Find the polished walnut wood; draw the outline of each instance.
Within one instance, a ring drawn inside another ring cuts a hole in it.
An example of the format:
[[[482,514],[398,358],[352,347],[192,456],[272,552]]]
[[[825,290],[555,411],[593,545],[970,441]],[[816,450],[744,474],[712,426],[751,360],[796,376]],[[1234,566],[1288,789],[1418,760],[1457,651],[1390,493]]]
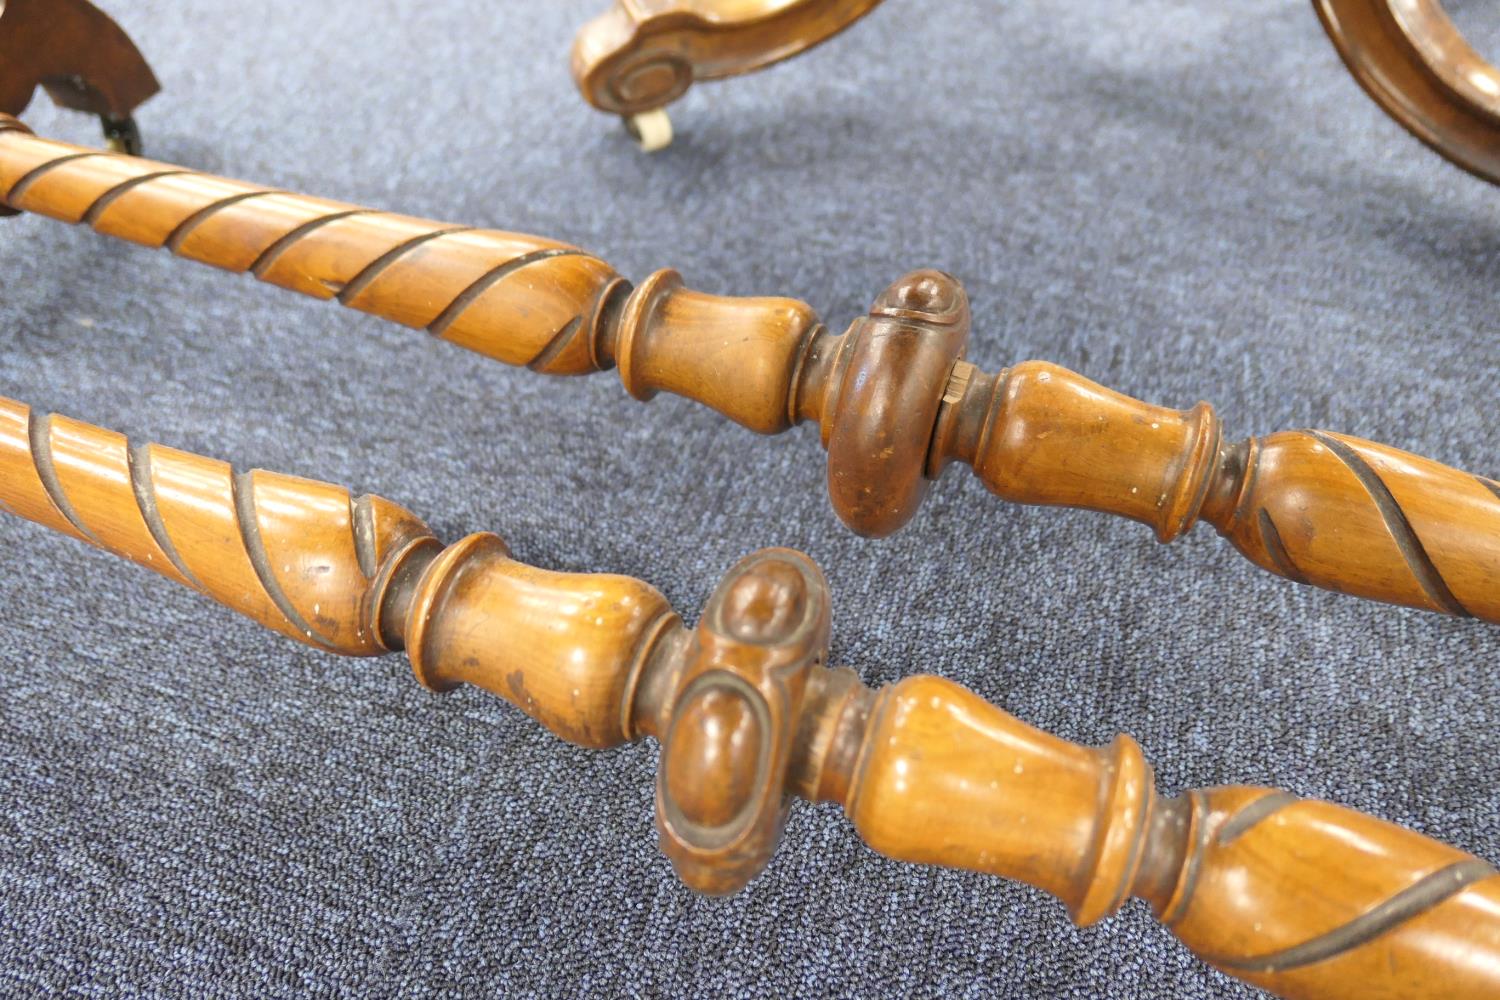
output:
[[[753,553],[731,569],[710,598],[696,627],[688,630],[657,590],[632,577],[550,572],[517,562],[495,534],[475,533],[445,548],[417,517],[391,502],[312,481],[229,466],[0,400],[0,507],[138,562],[307,644],[352,656],[406,649],[419,681],[437,691],[468,683],[499,695],[572,744],[605,749],[650,735],[662,743],[655,803],[660,844],[683,880],[700,892],[732,893],[758,875],[773,853],[793,797],[839,803],[873,849],[900,860],[962,868],[1025,881],[1059,897],[1080,925],[1100,920],[1134,894],[1206,962],[1285,997],[1490,998],[1500,994],[1500,873],[1471,855],[1358,812],[1261,787],[1221,787],[1161,797],[1139,746],[1126,735],[1101,748],[1079,746],[1033,729],[963,688],[933,676],[914,676],[872,692],[848,670],[827,668],[831,605],[823,575],[805,555],[780,548]]]
[[[803,422],[816,424],[828,453],[828,488],[837,514],[865,536],[886,536],[907,522],[947,463],[964,462],[999,497],[1022,503],[1085,508],[1140,520],[1165,543],[1205,519],[1256,564],[1287,579],[1383,601],[1500,623],[1500,484],[1402,451],[1332,432],[1301,430],[1230,442],[1206,402],[1182,412],[1133,400],[1053,364],[1032,360],[989,374],[964,359],[971,315],[962,286],[947,274],[922,270],[897,281],[842,335],[828,331],[807,304],[789,298],[724,298],[688,289],[674,270],[658,271],[634,288],[605,263],[581,250],[545,239],[386,214],[33,137],[13,119],[0,119],[0,203],[70,222],[382,316],[502,361],[553,374],[582,374],[617,366],[624,388],[643,401],[662,391],[697,400],[758,433],[775,434]]]
[[[159,84],[142,55],[115,22],[86,0],[8,0],[0,4],[0,113],[19,115],[27,106],[40,85],[59,106],[98,115],[113,146],[125,152],[140,153],[140,137],[132,116],[137,107],[159,91]]]

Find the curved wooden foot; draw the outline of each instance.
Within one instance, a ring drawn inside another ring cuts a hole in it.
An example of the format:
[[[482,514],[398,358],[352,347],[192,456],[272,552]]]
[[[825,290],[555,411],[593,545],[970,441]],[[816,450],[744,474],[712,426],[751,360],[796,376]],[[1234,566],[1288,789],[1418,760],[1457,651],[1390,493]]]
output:
[[[628,118],[661,108],[680,97],[695,81],[719,79],[756,70],[796,55],[837,34],[878,5],[881,0],[615,0],[609,10],[580,30],[572,50],[572,71],[584,99],[598,109]]]
[[[1485,180],[1500,184],[1500,72],[1470,46],[1436,0],[1314,0],[1314,8],[1349,70],[1368,94],[1406,129],[1445,158]]]
[[[733,893],[758,875],[773,855],[794,798],[839,803],[870,847],[897,860],[954,867],[1025,881],[1059,897],[1078,924],[1096,922],[1136,895],[1205,962],[1285,997],[1476,1000],[1500,996],[1500,874],[1479,858],[1362,813],[1266,788],[1232,785],[1161,797],[1140,746],[1123,734],[1106,747],[1081,746],[1036,730],[958,685],[927,674],[871,691],[850,670],[827,668],[832,602],[824,575],[806,555],[781,548],[752,553],[729,570],[690,630],[655,588],[627,576],[550,572],[516,561],[496,535],[478,532],[445,547],[414,514],[380,497],[352,497],[340,487],[261,471],[241,473],[220,462],[152,445],[0,399],[0,508],[136,561],[296,639],[347,656],[406,649],[419,682],[438,692],[469,684],[501,696],[571,744],[603,749],[650,736],[662,743],[654,797],[659,843],[684,882],[704,893]]]

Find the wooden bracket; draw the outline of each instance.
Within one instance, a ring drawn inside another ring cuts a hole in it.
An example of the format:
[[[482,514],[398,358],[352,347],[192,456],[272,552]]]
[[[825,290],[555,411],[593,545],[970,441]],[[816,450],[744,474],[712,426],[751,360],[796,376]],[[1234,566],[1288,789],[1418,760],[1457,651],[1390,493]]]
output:
[[[0,4],[0,114],[19,115],[28,105],[37,86],[42,86],[57,105],[99,116],[108,142],[117,151],[140,154],[140,135],[133,118],[134,109],[159,91],[159,84],[141,53],[118,25],[88,0],[8,0]]]

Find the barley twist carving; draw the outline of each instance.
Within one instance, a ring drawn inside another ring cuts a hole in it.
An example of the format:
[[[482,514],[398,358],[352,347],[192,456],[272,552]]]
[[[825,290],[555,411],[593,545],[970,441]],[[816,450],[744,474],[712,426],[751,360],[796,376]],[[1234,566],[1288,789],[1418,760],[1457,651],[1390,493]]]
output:
[[[262,281],[389,319],[509,363],[553,374],[584,374],[609,365],[598,353],[597,337],[606,308],[626,289],[609,265],[567,244],[520,234],[442,224],[220,178],[164,164],[19,134],[0,166],[0,201],[15,209],[91,226],[96,231],[236,272],[249,272]]]
[[[1392,996],[1480,996],[1493,985],[1495,972],[1485,966],[1500,938],[1489,917],[1500,907],[1500,879],[1491,864],[1408,830],[1343,807],[1264,788],[1230,787],[1187,793],[1188,848],[1173,895],[1158,911],[1159,918],[1210,964],[1285,997],[1324,996],[1342,984],[1380,984],[1379,993]],[[1472,961],[1452,961],[1435,977],[1433,962],[1468,954]]]
[[[0,400],[0,507],[144,565],[299,641],[346,655],[373,655],[386,651],[377,622],[379,585],[399,553],[431,533],[416,516],[379,497],[352,498],[343,488],[263,471],[239,472],[227,464],[156,445],[133,445],[124,436],[66,418],[37,413],[14,401]]]
[[[1332,432],[1302,429],[1250,440],[1226,456],[1225,478],[1233,483],[1232,502],[1213,512],[1211,520],[1242,553],[1259,565],[1286,578],[1365,597],[1495,622],[1500,616],[1500,484],[1400,450]]]

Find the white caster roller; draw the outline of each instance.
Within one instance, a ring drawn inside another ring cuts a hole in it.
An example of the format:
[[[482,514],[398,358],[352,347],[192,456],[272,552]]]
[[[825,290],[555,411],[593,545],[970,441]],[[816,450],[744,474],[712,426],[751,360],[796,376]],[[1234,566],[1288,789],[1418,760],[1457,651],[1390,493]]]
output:
[[[636,141],[643,152],[650,153],[664,149],[672,143],[673,131],[671,121],[665,109],[659,108],[624,118],[625,127]]]

